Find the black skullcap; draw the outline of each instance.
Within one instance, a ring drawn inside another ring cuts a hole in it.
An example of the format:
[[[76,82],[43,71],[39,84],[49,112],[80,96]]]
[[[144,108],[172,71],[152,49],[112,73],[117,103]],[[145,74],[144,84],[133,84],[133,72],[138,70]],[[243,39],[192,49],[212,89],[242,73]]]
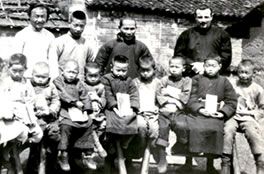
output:
[[[50,11],[49,7],[45,4],[41,2],[37,1],[36,2],[32,2],[29,4],[28,15],[30,18],[32,10],[38,7],[42,7],[46,9],[47,11],[47,22],[49,18]]]

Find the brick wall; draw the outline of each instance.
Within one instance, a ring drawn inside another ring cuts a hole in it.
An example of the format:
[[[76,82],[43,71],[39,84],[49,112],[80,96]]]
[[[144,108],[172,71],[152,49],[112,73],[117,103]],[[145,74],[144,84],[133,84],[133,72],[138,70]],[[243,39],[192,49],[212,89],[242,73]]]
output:
[[[248,39],[244,39],[242,44],[243,52],[242,54],[243,58],[248,58],[254,60],[260,68],[264,71],[264,49],[264,19],[262,19],[262,22],[261,27],[252,27],[250,30],[250,38]]]
[[[125,15],[127,15],[132,17],[136,19],[137,23],[137,28],[136,35],[137,39],[143,42],[147,45],[156,61],[163,66],[167,68],[167,63],[169,58],[173,55],[173,51],[177,38],[181,32],[192,26],[194,24],[187,21],[180,21],[180,23],[176,23],[174,19],[160,16],[152,15],[146,15],[140,14],[130,13]],[[85,37],[90,38],[92,43],[99,48],[103,44],[108,41],[116,37],[116,35],[119,31],[118,27],[119,19],[123,14],[119,14],[118,12],[106,11],[96,11],[88,10],[87,12],[89,20],[85,32]],[[232,63],[235,65],[240,61],[242,49],[241,48],[241,40],[232,39],[233,53],[234,59]]]
[[[159,64],[166,68],[167,66],[168,59],[173,55],[173,51],[177,38],[181,32],[188,28],[194,24],[184,20],[177,20],[177,24],[174,19],[155,15],[145,15],[133,13],[129,13],[128,15],[136,19],[137,23],[137,31],[136,35],[138,40],[140,40],[146,44],[154,57]],[[86,12],[88,17],[87,25],[85,30],[84,35],[91,43],[95,48],[93,49],[97,50],[101,45],[110,40],[117,37],[116,35],[119,31],[118,26],[119,22],[119,18],[123,15],[115,12],[109,11],[94,11],[90,10]],[[16,32],[22,28],[11,28],[7,27],[5,28],[1,28],[0,40],[0,44],[1,48],[0,57],[7,59],[12,51],[13,38]],[[241,40],[232,39],[233,53],[233,64],[237,64],[241,58],[242,47],[241,46]],[[57,36],[65,32],[60,33],[55,31],[52,32]]]

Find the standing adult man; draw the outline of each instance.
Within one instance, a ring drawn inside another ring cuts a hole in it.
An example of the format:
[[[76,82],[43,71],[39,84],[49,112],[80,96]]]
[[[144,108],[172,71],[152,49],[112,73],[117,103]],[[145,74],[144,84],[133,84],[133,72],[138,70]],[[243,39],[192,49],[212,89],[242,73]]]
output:
[[[206,6],[202,6],[195,11],[195,17],[197,24],[195,27],[188,29],[181,34],[178,39],[174,51],[174,56],[182,56],[186,58],[187,64],[192,65],[189,71],[186,75],[194,76],[194,74],[198,74],[203,72],[203,63],[206,58],[220,56],[222,62],[221,74],[226,73],[227,69],[231,63],[232,57],[232,53],[230,36],[223,30],[218,27],[212,26],[213,14],[212,10]]]
[[[52,79],[53,78],[57,77],[60,73],[60,68],[64,65],[67,60],[72,59],[78,62],[79,66],[79,76],[82,80],[84,77],[84,68],[87,62],[93,59],[94,54],[92,48],[89,44],[87,40],[83,37],[82,36],[86,23],[86,15],[83,11],[77,10],[70,15],[70,22],[69,26],[70,28],[69,32],[55,39],[51,45],[50,49],[49,50],[49,62],[52,74],[51,75]]]
[[[25,73],[25,77],[31,77],[32,73],[32,69],[35,63],[41,61],[47,61],[48,55],[48,50],[51,43],[54,38],[55,38],[53,34],[44,28],[44,26],[48,20],[49,14],[49,8],[45,5],[41,3],[32,3],[29,8],[28,11],[28,15],[30,19],[30,24],[26,27],[17,33],[15,37],[15,48],[14,52],[16,53],[20,53],[24,54],[27,58],[28,61],[27,70]]]
[[[136,27],[136,22],[134,19],[128,18],[124,18],[120,20],[119,27],[119,32],[116,39],[111,40],[102,46],[99,50],[97,55],[95,59],[95,62],[99,64],[104,73],[106,73],[110,72],[110,66],[112,58],[116,56],[117,55],[121,55],[125,56],[129,58],[129,65],[128,76],[132,77],[132,78],[137,76],[137,69],[138,59],[141,57],[148,56],[152,56],[149,50],[145,44],[140,41],[136,40],[136,39],[135,35],[137,26]]]

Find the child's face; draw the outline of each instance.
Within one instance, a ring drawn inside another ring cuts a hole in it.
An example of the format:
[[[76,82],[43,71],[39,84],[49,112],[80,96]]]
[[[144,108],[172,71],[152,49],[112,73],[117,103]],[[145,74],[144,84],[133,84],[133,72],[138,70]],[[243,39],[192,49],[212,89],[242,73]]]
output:
[[[130,64],[126,63],[114,62],[113,65],[112,69],[112,73],[116,76],[122,78],[126,77],[128,70],[128,65]]]
[[[35,83],[39,85],[43,85],[47,83],[49,79],[49,70],[47,69],[44,69],[40,70],[33,70],[32,79]]]
[[[86,82],[91,85],[95,85],[98,84],[98,83],[100,79],[100,70],[97,68],[89,68],[87,71],[86,75],[85,79],[86,77]]]
[[[17,64],[12,65],[10,68],[9,66],[9,71],[11,78],[15,81],[21,81],[23,78],[24,73],[26,69],[25,68],[23,65]]]
[[[154,75],[154,69],[152,65],[150,64],[148,65],[140,65],[139,70],[139,72],[141,79],[146,80],[152,79],[152,78]]]
[[[206,74],[210,77],[213,77],[217,75],[221,68],[221,64],[219,64],[217,60],[211,59],[207,60],[206,60],[204,64],[204,68],[205,74]]]
[[[79,72],[78,66],[76,66],[76,65],[72,63],[68,63],[68,64],[64,66],[64,69],[62,73],[63,76],[67,82],[72,82],[76,80],[78,76]]]
[[[251,83],[251,82],[253,78],[254,72],[252,67],[240,66],[238,68],[238,72],[239,82],[243,84],[247,84]]]
[[[171,76],[176,77],[181,76],[184,70],[184,68],[183,61],[180,59],[171,59],[169,63],[169,72]]]

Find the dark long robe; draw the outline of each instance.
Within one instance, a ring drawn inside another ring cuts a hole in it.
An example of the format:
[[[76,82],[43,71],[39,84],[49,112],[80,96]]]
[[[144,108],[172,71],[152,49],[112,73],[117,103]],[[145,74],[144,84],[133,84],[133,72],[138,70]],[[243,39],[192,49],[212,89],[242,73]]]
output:
[[[137,122],[135,113],[131,116],[127,116],[120,118],[113,110],[113,108],[117,108],[117,101],[116,94],[119,93],[124,93],[129,94],[130,98],[130,103],[131,107],[134,111],[138,111],[139,109],[139,98],[138,91],[135,84],[131,78],[127,77],[123,79],[117,78],[111,73],[104,76],[103,77],[101,81],[105,86],[105,91],[107,102],[105,111],[106,119],[106,132],[122,135],[130,135],[137,134],[138,132]]]
[[[220,155],[222,154],[223,144],[223,132],[224,120],[229,118],[234,115],[236,109],[237,103],[237,97],[235,92],[231,84],[227,78],[222,76],[218,76],[209,78],[205,75],[198,75],[193,78],[192,90],[190,99],[187,105],[187,108],[190,112],[189,116],[187,116],[187,122],[189,130],[189,151],[195,153],[206,153]],[[204,108],[204,102],[199,99],[205,99],[206,94],[217,95],[219,104],[222,100],[224,103],[223,107],[217,110],[225,115],[223,119],[214,118],[210,117],[206,117],[198,113],[198,109]]]

